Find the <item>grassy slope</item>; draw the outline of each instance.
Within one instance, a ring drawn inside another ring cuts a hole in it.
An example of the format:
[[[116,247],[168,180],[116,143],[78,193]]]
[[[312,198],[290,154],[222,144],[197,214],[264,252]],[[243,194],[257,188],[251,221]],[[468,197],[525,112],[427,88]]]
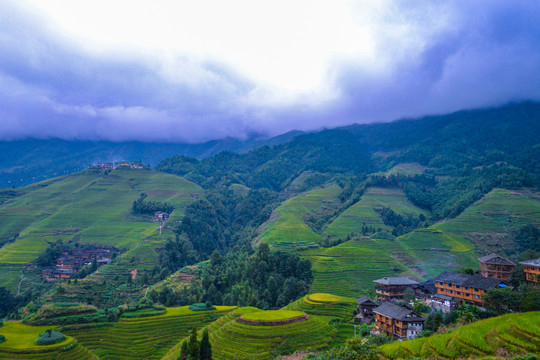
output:
[[[103,172],[92,169],[44,182],[22,190],[22,195],[5,202],[0,207],[0,241],[4,241],[15,234],[19,234],[17,240],[0,248],[0,265],[4,267],[8,264],[22,264],[33,260],[48,246],[46,242],[59,240],[104,244],[136,249],[125,256],[151,254],[151,252],[137,251],[138,246],[152,245],[163,241],[163,236],[158,236],[155,223],[130,215],[132,202],[143,192],[147,194],[149,199],[173,203],[176,209],[169,223],[179,219],[185,207],[192,201],[191,194],[200,191],[200,187],[182,178],[172,175],[146,170],[116,169],[105,176]]]
[[[132,319],[122,318],[116,323],[100,327],[92,326],[85,329],[65,331],[74,337],[87,348],[102,359],[160,359],[174,345],[187,336],[192,327],[201,327],[209,324],[236,308],[229,306],[217,306],[215,311],[192,311],[186,306],[175,308],[167,308],[167,313],[163,315]]]
[[[266,241],[273,249],[290,251],[296,248],[315,245],[322,241],[322,236],[316,233],[305,223],[304,218],[312,213],[318,213],[331,212],[335,207],[341,189],[336,185],[332,185],[325,188],[313,190],[296,196],[289,199],[279,206],[274,212],[272,216],[275,220],[271,222],[265,232],[260,236],[260,240]]]
[[[402,190],[395,188],[368,188],[360,200],[346,210],[327,227],[326,234],[333,235],[342,238],[351,233],[360,233],[364,225],[371,226],[392,231],[392,229],[384,224],[379,215],[373,208],[389,207],[397,213],[402,214],[411,214],[418,215],[422,213],[426,216],[426,212],[409,202]]]
[[[455,331],[426,338],[388,344],[381,347],[384,356],[388,359],[422,357],[433,357],[446,359],[463,358],[483,358],[496,355],[499,348],[503,348],[510,353],[540,353],[540,312],[530,312],[532,313],[510,314],[485,320],[457,328]]]

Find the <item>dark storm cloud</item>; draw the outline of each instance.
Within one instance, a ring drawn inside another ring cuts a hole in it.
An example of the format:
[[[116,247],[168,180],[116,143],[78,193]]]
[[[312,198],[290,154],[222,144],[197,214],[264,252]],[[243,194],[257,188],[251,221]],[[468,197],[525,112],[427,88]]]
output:
[[[446,4],[452,11],[450,24],[443,30],[429,36],[422,46],[410,48],[411,54],[399,54],[395,43],[389,42],[386,57],[391,60],[385,74],[367,68],[338,62],[333,70],[338,98],[318,104],[300,97],[294,104],[280,105],[252,101],[256,86],[235,72],[218,63],[202,63],[178,57],[172,72],[151,56],[128,53],[108,57],[88,53],[16,8],[1,2],[0,21],[0,139],[10,139],[27,137],[81,139],[184,141],[192,142],[229,136],[244,137],[254,133],[276,134],[294,129],[309,130],[343,125],[355,122],[384,121],[398,118],[448,112],[466,108],[490,106],[527,99],[540,100],[540,4],[528,1],[453,2]],[[413,21],[422,37],[422,22],[438,11],[422,12],[427,3],[418,3],[411,10],[409,3],[396,2],[393,14],[404,14],[404,21]]]

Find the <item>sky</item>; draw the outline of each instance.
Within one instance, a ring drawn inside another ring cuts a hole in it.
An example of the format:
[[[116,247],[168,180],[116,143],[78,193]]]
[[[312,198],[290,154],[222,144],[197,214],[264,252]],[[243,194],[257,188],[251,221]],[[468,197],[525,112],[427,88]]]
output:
[[[336,0],[254,1],[244,0],[214,1],[34,0],[0,1],[0,140],[32,138],[57,138],[73,140],[151,141],[192,143],[228,137],[243,139],[253,136],[272,136],[293,130],[313,131],[356,123],[367,123],[447,113],[463,109],[490,107],[527,100],[540,101],[540,1],[481,0],[446,1]]]

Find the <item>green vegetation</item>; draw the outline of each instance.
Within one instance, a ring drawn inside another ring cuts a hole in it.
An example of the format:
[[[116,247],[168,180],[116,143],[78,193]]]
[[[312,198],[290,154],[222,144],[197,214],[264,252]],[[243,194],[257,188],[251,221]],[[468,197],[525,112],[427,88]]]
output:
[[[266,311],[258,311],[252,312],[242,315],[242,319],[257,321],[276,321],[289,319],[299,317],[304,315],[304,313],[300,311],[284,310],[268,310]]]
[[[532,312],[530,313],[510,314],[481,321],[460,327],[453,331],[444,334],[434,335],[427,338],[421,338],[409,341],[391,343],[380,347],[384,357],[390,359],[424,357],[434,356],[445,359],[466,358],[485,358],[497,355],[500,348],[511,354],[540,353],[540,312]]]
[[[121,318],[117,323],[101,324],[73,325],[64,327],[64,332],[74,337],[83,345],[101,358],[122,359],[128,357],[132,359],[160,359],[173,346],[189,335],[189,331],[194,327],[201,327],[211,323],[230,312],[235,307],[217,306],[215,311],[191,311],[188,306],[174,308],[168,308],[165,315],[137,318]]]
[[[329,346],[335,336],[337,331],[325,322],[314,317],[301,322],[283,325],[268,326],[264,325],[246,325],[235,320],[240,316],[248,316],[265,317],[265,315],[256,315],[259,311],[247,313],[236,311],[210,325],[209,329],[214,359],[270,359],[274,356],[281,354],[289,354],[301,349],[320,349]]]
[[[386,276],[397,275],[407,272],[408,268],[395,259],[404,251],[396,242],[383,239],[365,239],[361,238],[346,242],[330,248],[309,249],[298,253],[312,262],[315,278],[310,292],[321,292],[332,293],[345,296],[373,295],[373,280]]]
[[[184,208],[192,201],[191,194],[201,191],[198,186],[178,177],[146,170],[119,169],[107,171],[92,169],[47,181],[21,189],[19,195],[0,205],[0,243],[4,242],[12,236],[18,234],[16,240],[0,248],[0,264],[20,264],[35,260],[48,246],[48,242],[55,242],[62,239],[65,244],[85,243],[111,245],[128,248],[135,248],[147,245],[156,247],[168,236],[173,234],[160,236],[155,224],[150,221],[143,221],[130,215],[131,205],[141,192],[147,193],[148,197],[157,201],[166,201],[174,205],[177,210],[169,221],[171,223],[181,218]],[[23,282],[23,291],[32,286],[31,282]],[[16,286],[16,282],[5,279],[7,285]],[[154,253],[153,263],[158,256]],[[12,275],[20,278],[20,273]]]
[[[324,321],[337,330],[336,335],[331,344],[332,346],[336,345],[340,345],[344,343],[346,339],[352,337],[354,333],[354,329],[352,323],[354,312],[358,307],[355,299],[328,294],[320,293],[307,295],[289,304],[284,309],[303,312]]]
[[[310,262],[293,254],[279,252],[271,253],[267,244],[263,243],[255,253],[250,246],[243,249],[238,248],[223,257],[216,249],[212,254],[209,262],[200,264],[197,275],[189,287],[174,291],[167,287],[163,287],[160,292],[153,290],[148,293],[148,298],[155,302],[160,302],[166,305],[183,305],[201,302],[212,304],[220,304],[244,306],[256,306],[262,309],[284,306],[290,302],[307,293],[313,277]]]
[[[393,228],[384,223],[376,209],[388,208],[400,215],[412,215],[419,216],[420,214],[427,216],[428,212],[419,208],[411,203],[406,197],[403,191],[398,188],[387,188],[373,187],[367,189],[360,200],[347,209],[328,226],[325,233],[336,237],[343,238],[352,233],[361,234],[367,232],[362,229],[368,227],[375,229],[382,229],[391,232]]]
[[[296,196],[286,201],[276,209],[272,215],[271,220],[266,229],[259,237],[266,242],[274,249],[289,251],[300,248],[316,246],[323,241],[323,237],[308,226],[305,219],[311,215],[316,215],[320,213],[332,213],[336,208],[339,201],[340,188],[336,185],[332,185],[325,188],[313,190]]]
[[[62,342],[65,340],[65,337],[61,332],[55,331],[49,329],[44,332],[45,333],[40,334],[36,340],[33,342],[37,345],[50,345]]]

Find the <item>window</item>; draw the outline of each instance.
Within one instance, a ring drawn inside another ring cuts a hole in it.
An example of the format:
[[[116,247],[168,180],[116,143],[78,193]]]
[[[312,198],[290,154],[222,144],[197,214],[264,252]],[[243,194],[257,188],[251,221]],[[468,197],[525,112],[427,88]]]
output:
[[[454,292],[452,290],[448,290],[448,293],[452,294]]]
[[[455,285],[455,286],[458,290],[460,287],[460,285]]]
[[[457,295],[461,295],[461,292],[457,292]]]
[[[479,295],[475,295],[475,298],[478,299],[479,299]]]
[[[479,291],[478,288],[474,288],[474,291],[478,292]]]
[[[469,290],[469,287],[465,287],[465,290]]]

